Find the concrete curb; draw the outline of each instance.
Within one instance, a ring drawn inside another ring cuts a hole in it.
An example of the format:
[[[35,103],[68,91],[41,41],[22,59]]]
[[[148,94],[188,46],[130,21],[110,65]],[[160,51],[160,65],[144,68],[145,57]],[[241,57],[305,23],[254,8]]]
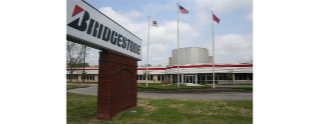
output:
[[[85,88],[89,88],[87,87],[77,87],[73,88],[66,89],[68,90],[72,89]],[[90,85],[89,87],[91,87]]]

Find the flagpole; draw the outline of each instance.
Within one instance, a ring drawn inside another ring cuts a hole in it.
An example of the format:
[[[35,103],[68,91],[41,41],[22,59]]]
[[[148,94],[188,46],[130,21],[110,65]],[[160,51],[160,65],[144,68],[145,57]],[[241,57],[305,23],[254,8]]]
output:
[[[211,58],[213,58],[212,63],[213,61],[213,88],[215,88],[215,81],[214,78],[215,80],[214,66],[215,68],[214,59],[214,31],[213,24],[214,22],[213,17],[214,19],[213,15],[213,11],[211,9],[212,15],[212,53],[213,57]]]
[[[177,73],[178,71],[177,76],[177,86],[180,87],[179,80],[179,5],[177,2],[177,64],[178,68]]]
[[[147,59],[146,72],[146,87],[148,87],[148,67],[149,63],[148,65],[149,50],[149,44],[150,30],[150,17],[149,15],[148,22],[148,39],[147,52]]]

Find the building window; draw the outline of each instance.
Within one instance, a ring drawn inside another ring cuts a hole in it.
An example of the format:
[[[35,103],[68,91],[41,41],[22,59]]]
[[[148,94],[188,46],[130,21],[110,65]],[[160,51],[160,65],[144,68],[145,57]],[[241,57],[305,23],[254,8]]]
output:
[[[149,75],[148,80],[153,80],[153,75]]]
[[[254,80],[254,73],[250,73],[249,76],[249,80]]]
[[[161,79],[162,75],[157,75],[157,81],[161,81]]]
[[[236,75],[235,73],[236,80],[247,80],[247,78],[248,74],[246,73],[237,73]]]
[[[78,79],[78,75],[73,74],[71,77],[71,74],[67,74],[67,79],[72,79],[70,78],[74,79]]]
[[[177,74],[173,74],[173,83],[177,83]],[[178,78],[179,76],[179,82],[181,82],[181,74],[179,74]]]
[[[157,81],[165,81],[165,79],[166,75],[157,75]]]
[[[227,74],[225,73],[218,73],[214,75],[217,77],[217,80],[231,80],[227,78]]]
[[[84,80],[94,80],[94,75],[87,75],[84,77]],[[83,81],[83,78],[81,78],[82,79]]]
[[[138,80],[146,80],[146,77],[141,76],[143,75],[138,75]],[[149,75],[148,80],[153,80],[153,75]]]
[[[144,78],[142,75],[138,75],[138,80],[145,80],[145,76]]]

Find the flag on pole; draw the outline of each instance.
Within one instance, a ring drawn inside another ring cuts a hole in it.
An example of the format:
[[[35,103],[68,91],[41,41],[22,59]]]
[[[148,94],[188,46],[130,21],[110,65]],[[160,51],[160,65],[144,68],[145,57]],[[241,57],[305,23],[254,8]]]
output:
[[[158,22],[151,19],[148,21],[150,21],[150,25],[153,26],[158,27],[159,25],[159,23],[156,23]]]
[[[213,20],[217,22],[218,24],[220,20],[219,18],[218,18],[213,14]]]
[[[181,13],[182,12],[184,14],[188,14],[190,12],[184,8],[183,7],[179,5],[179,9]]]

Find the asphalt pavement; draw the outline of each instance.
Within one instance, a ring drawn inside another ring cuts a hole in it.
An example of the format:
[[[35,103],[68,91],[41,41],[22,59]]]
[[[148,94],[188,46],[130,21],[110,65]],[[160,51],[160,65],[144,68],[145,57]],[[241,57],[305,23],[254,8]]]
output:
[[[220,93],[152,93],[138,92],[138,97],[153,98],[162,98],[181,99],[203,99],[222,100],[253,100],[253,93],[234,93],[230,92]],[[84,88],[80,88],[67,90],[67,92],[72,93],[82,94],[91,95],[97,95],[98,84],[90,84],[91,87]],[[223,87],[227,87],[230,85],[220,85]]]

